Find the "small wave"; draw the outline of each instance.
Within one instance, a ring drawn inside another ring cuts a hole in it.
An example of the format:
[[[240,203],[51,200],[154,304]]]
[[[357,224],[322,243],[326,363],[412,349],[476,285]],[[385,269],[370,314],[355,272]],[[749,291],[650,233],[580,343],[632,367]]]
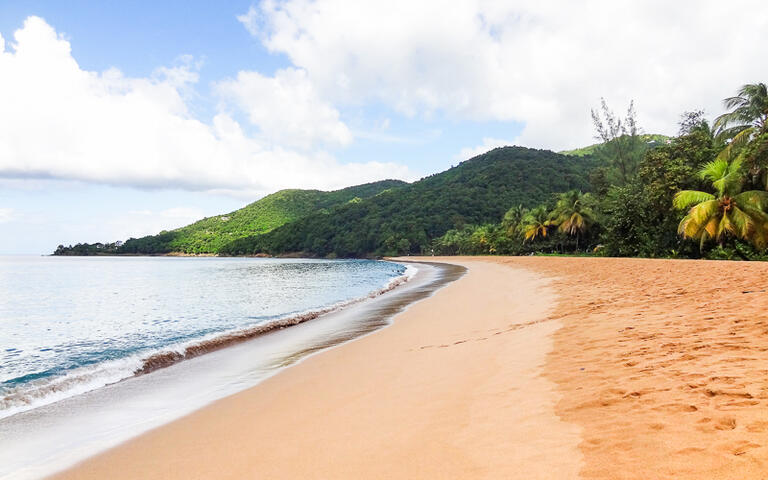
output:
[[[369,293],[365,296],[318,309],[302,312],[243,329],[220,333],[174,346],[169,346],[148,356],[144,353],[75,369],[61,376],[42,378],[5,390],[0,398],[0,419],[91,391],[126,379],[134,376],[146,374],[198,356],[218,350],[271,332],[300,324],[327,314],[384,294],[411,280],[418,270],[409,264],[403,274],[390,280],[382,287]]]
[[[158,352],[144,359],[141,367],[134,371],[134,375],[143,375],[170,366],[179,362],[221,349],[235,344],[243,342],[274,331],[297,325],[360,302],[380,296],[411,280],[418,270],[414,267],[408,266],[403,274],[390,280],[384,287],[371,292],[366,296],[339,303],[325,308],[308,311],[275,320],[256,326],[216,335],[206,339],[194,341],[177,350],[165,351]]]
[[[7,417],[70,397],[91,391],[122,380],[133,375],[133,371],[143,362],[140,354],[121,359],[107,361],[96,365],[77,368],[61,376],[42,378],[14,387],[5,390],[0,398],[0,418]]]

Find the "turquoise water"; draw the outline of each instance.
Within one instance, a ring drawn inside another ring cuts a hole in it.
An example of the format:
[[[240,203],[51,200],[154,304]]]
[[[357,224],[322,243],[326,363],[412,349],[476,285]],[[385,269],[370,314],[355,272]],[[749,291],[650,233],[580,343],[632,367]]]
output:
[[[332,308],[369,295],[404,277],[407,268],[395,263],[363,260],[343,260],[135,257],[0,257],[0,418],[96,389],[132,376],[140,369],[149,356],[171,352],[183,352],[186,347],[270,324],[299,314]]]

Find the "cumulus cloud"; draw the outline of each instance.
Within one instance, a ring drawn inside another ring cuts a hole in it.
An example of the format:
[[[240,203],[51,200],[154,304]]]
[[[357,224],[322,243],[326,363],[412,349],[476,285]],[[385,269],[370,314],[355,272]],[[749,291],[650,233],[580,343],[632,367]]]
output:
[[[260,10],[253,6],[251,6],[247,12],[243,14],[236,17],[239,22],[241,22],[251,35],[258,36],[260,33],[259,25],[262,20],[260,14]]]
[[[221,97],[232,103],[247,115],[251,123],[258,126],[263,137],[271,143],[307,149],[317,143],[343,146],[352,142],[352,134],[348,128],[339,118],[339,112],[329,104],[319,98],[312,83],[308,80],[305,70],[290,68],[277,71],[274,77],[268,77],[252,71],[239,72],[236,79],[219,82],[216,86],[216,90]]]
[[[189,113],[183,92],[198,80],[192,61],[182,61],[181,65],[159,69],[150,78],[128,78],[116,69],[98,73],[81,69],[71,52],[69,43],[41,18],[30,16],[14,35],[14,42],[0,42],[0,178],[50,178],[144,187],[170,187],[194,190],[214,190],[260,195],[282,188],[337,188],[356,183],[391,177],[408,178],[410,174],[405,166],[373,162],[343,165],[324,150],[298,151],[289,145],[271,143],[245,133],[243,127],[227,113],[218,113],[209,124],[196,119]],[[253,100],[244,93],[249,87],[266,102],[280,99],[298,114],[292,134],[299,136],[307,122],[319,122],[303,141],[306,147],[324,135],[333,136],[336,144],[348,141],[349,135],[335,111],[317,98],[298,70],[290,70],[272,78],[246,74],[221,87],[242,104],[257,127],[273,137],[279,137],[268,124],[270,119],[252,107]],[[293,128],[287,112],[278,118],[284,127]]]
[[[646,131],[672,133],[682,111],[703,108],[713,115],[721,111],[720,100],[743,84],[768,78],[768,63],[759,61],[764,52],[764,33],[768,28],[768,12],[762,0],[616,2],[608,0],[545,2],[533,0],[506,2],[483,0],[457,2],[394,0],[388,2],[329,0],[266,0],[239,19],[270,51],[287,55],[296,67],[304,69],[321,94],[342,106],[380,102],[408,115],[442,115],[463,120],[523,121],[526,126],[517,142],[525,145],[558,149],[590,143],[592,134],[589,112],[603,96],[618,112],[635,98],[640,120]]]

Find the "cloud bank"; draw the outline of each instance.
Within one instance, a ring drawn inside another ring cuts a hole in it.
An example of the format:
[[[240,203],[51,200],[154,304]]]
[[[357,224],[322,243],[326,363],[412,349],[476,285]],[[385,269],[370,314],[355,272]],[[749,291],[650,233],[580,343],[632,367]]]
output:
[[[555,150],[591,143],[592,131],[589,112],[604,96],[616,111],[623,111],[631,99],[635,99],[641,124],[647,132],[674,133],[681,112],[703,108],[712,116],[721,112],[720,101],[745,83],[764,81],[768,75],[768,63],[764,62],[765,34],[768,29],[768,10],[762,0],[704,1],[700,0],[624,2],[590,0],[581,2],[526,0],[510,2],[475,0],[448,3],[438,0],[393,0],[388,2],[329,0],[267,0],[238,18],[272,52],[286,54],[297,68],[304,69],[320,93],[339,105],[359,105],[378,101],[406,115],[441,116],[462,120],[522,121],[527,125],[516,143]]]
[[[525,124],[522,134],[511,142],[489,139],[459,152],[462,158],[506,142],[557,150],[593,143],[589,112],[604,96],[615,110],[623,111],[630,99],[635,99],[640,123],[648,133],[674,133],[682,111],[704,108],[710,116],[721,112],[720,99],[733,93],[741,84],[768,79],[768,63],[764,62],[764,32],[768,30],[768,8],[754,0],[612,2],[607,0],[564,2],[470,0],[448,4],[436,0],[383,2],[328,0],[265,0],[236,19],[271,52],[285,56],[291,64],[269,75],[246,70],[212,85],[218,112],[210,119],[195,118],[184,98],[198,83],[197,68],[189,57],[176,66],[160,67],[148,78],[129,78],[116,69],[100,72],[84,71],[72,55],[69,43],[41,18],[29,17],[9,42],[0,37],[0,178],[73,180],[122,186],[220,192],[253,197],[288,187],[331,189],[384,178],[414,179],[406,165],[376,162],[341,164],[333,153],[360,138],[382,142],[390,139],[349,129],[343,112],[379,111],[396,122],[399,113],[441,127],[469,122],[513,122]]]
[[[287,69],[270,78],[251,72],[241,72],[236,79],[221,82],[218,87],[224,102],[244,111],[258,132],[254,135],[246,135],[244,127],[223,110],[207,124],[195,118],[189,112],[182,93],[197,81],[197,74],[189,64],[157,70],[151,78],[128,78],[115,69],[95,73],[81,69],[71,53],[70,44],[40,17],[29,17],[8,43],[0,36],[0,178],[51,178],[150,188],[172,187],[193,190],[226,192],[247,195],[261,195],[282,188],[335,188],[384,178],[412,176],[404,165],[370,162],[343,165],[316,144],[342,145],[351,142],[351,134],[333,107],[319,99],[302,69]]]

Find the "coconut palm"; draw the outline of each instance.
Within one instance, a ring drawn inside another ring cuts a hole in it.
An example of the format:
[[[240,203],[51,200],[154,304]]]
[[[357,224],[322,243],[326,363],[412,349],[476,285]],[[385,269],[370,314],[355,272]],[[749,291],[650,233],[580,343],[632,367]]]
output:
[[[730,111],[721,115],[715,120],[714,125],[719,137],[723,139],[733,139],[744,131],[749,129],[752,134],[765,131],[768,126],[768,87],[763,83],[742,85],[737,96],[726,98],[723,105]]]
[[[522,220],[529,211],[521,205],[517,205],[510,208],[505,214],[502,220],[502,227],[509,237],[515,237],[519,232],[519,228]]]
[[[719,140],[726,142],[726,146],[717,157],[728,162],[736,159],[745,160],[748,166],[749,174],[756,183],[761,177],[768,189],[768,175],[766,175],[766,150],[768,146],[766,139],[768,132],[768,87],[763,83],[744,85],[739,91],[737,96],[725,99],[724,104],[730,111],[719,116],[715,121],[713,126]]]
[[[595,222],[595,214],[591,207],[592,200],[590,194],[585,194],[577,190],[573,190],[559,195],[555,207],[550,215],[550,224],[557,225],[559,230],[568,235],[576,237],[576,249],[578,250],[579,239]]]
[[[705,165],[699,173],[700,178],[711,181],[715,194],[700,191],[686,190],[678,192],[675,196],[673,202],[674,207],[681,210],[691,207],[687,214],[679,224],[678,232],[687,238],[699,239],[701,249],[708,240],[715,240],[722,244],[725,235],[730,234],[737,238],[748,241],[760,249],[764,249],[768,241],[768,215],[764,211],[768,204],[768,191],[750,191],[742,192],[743,176],[741,169],[741,158],[729,162],[721,157]]]
[[[539,237],[545,238],[548,232],[548,228],[550,225],[549,218],[549,214],[545,206],[540,206],[528,211],[521,221],[519,230],[522,234],[524,238],[524,241],[533,240]]]

